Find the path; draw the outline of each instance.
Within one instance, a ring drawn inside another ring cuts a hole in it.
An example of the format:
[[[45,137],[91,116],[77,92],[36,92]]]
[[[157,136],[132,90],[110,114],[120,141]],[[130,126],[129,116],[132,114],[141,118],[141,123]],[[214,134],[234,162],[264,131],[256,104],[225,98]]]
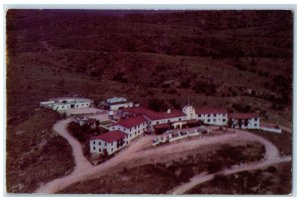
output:
[[[215,173],[206,175],[204,174],[197,175],[190,179],[190,182],[182,184],[183,185],[178,186],[169,192],[171,194],[183,194],[189,190],[200,184],[204,183],[213,179],[218,174],[225,175],[225,176],[236,173],[240,172],[245,171],[253,170],[262,168],[278,163],[291,161],[291,156],[285,156],[285,157],[269,160],[265,160],[258,163],[254,163],[246,164],[235,168],[229,169],[231,168]]]
[[[290,127],[282,126],[284,125],[279,125],[279,127],[283,130],[292,134],[292,129]]]
[[[273,164],[290,161],[292,160],[291,156],[287,156],[281,157],[280,156],[278,148],[269,141],[262,137],[251,134],[246,131],[239,130],[238,132],[240,133],[247,138],[249,137],[249,134],[255,139],[261,143],[265,146],[266,150],[265,156],[263,160],[259,162],[253,163],[244,164],[240,166],[232,168],[226,169],[222,171],[215,173],[206,175],[204,174],[197,175],[190,179],[190,181],[179,186],[173,189],[168,193],[173,194],[182,194],[186,192],[196,186],[200,184],[208,181],[214,179],[214,178],[217,174],[228,175],[244,171],[247,171],[262,168]]]
[[[203,136],[196,140],[185,141],[155,148],[156,149],[144,150],[143,149],[146,145],[150,145],[153,138],[153,136],[144,136],[137,139],[111,159],[97,166],[92,166],[83,154],[82,148],[79,142],[71,136],[66,127],[69,122],[71,122],[71,118],[57,122],[53,127],[53,130],[68,140],[72,148],[75,161],[75,170],[69,175],[55,179],[39,187],[34,193],[43,193],[49,194],[54,193],[74,183],[88,179],[96,176],[100,176],[106,173],[106,171],[116,166],[134,159],[144,159],[154,157],[159,158],[164,155],[167,154],[179,152],[196,148],[205,144],[225,143],[225,142],[229,143],[235,140],[257,141],[265,145],[266,149],[265,160],[271,160],[279,157],[279,153],[277,148],[272,143],[265,139],[256,135],[250,133],[246,131],[236,130],[239,133],[232,134],[228,134],[217,136]]]

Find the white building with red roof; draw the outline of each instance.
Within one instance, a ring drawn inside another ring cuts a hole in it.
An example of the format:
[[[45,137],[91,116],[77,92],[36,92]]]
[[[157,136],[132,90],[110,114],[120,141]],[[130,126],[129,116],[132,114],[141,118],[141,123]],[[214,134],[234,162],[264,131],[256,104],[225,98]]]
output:
[[[147,119],[142,115],[138,115],[136,116],[130,117],[126,119],[120,121],[109,127],[109,128],[110,131],[114,131],[118,130],[128,134],[128,141],[130,141],[138,136],[142,134],[146,131],[147,125]]]
[[[228,114],[226,110],[221,108],[199,108],[201,109],[196,109],[197,119],[201,121],[206,124],[217,125],[223,126],[227,125],[228,119]]]
[[[96,136],[92,136],[90,139],[90,153],[106,154],[110,155],[119,150],[125,147],[128,143],[128,134],[125,133],[121,131],[115,130],[117,131],[113,131],[109,132]]]
[[[123,115],[130,116],[138,115],[142,115],[148,120],[148,124],[152,129],[154,125],[169,123],[176,122],[189,119],[188,118],[187,115],[181,111],[177,110],[172,111],[170,110],[166,111],[168,112],[156,112],[143,107],[137,107],[133,108],[129,108],[123,109],[122,110]]]
[[[230,127],[244,129],[259,129],[260,127],[260,119],[258,115],[253,113],[230,113],[229,115],[229,119],[228,126]]]

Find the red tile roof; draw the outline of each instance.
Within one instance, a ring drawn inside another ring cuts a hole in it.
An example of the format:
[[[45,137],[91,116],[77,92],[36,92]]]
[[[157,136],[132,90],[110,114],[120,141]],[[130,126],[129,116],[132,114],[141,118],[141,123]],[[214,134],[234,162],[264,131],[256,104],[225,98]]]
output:
[[[248,119],[260,117],[256,114],[252,113],[230,113],[229,116],[229,118],[242,119]]]
[[[197,108],[196,111],[197,114],[223,114],[228,112],[224,109],[222,108]]]
[[[115,141],[117,141],[123,139],[127,137],[127,134],[121,131],[115,130],[117,131],[113,131],[109,132],[96,136],[93,136],[89,139],[91,140],[95,140],[99,139],[106,142],[111,143]]]
[[[147,119],[141,115],[136,116],[132,117],[131,117],[124,120],[122,120],[114,124],[114,125],[118,125],[122,126],[126,128],[130,128],[135,127],[135,126],[145,122],[147,121]]]
[[[169,113],[165,112],[156,112],[146,108],[142,107],[135,107],[133,108],[126,108],[122,109],[123,112],[127,112],[139,115],[139,114],[144,115],[150,119],[152,120],[167,119],[171,118],[180,117],[186,116],[183,112],[176,110]]]

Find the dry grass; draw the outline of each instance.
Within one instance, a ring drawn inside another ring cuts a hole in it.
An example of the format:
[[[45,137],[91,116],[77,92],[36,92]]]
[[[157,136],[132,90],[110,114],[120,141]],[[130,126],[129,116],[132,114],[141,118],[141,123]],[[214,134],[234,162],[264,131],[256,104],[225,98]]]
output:
[[[256,134],[265,138],[275,144],[278,148],[280,152],[281,155],[292,155],[292,143],[293,139],[292,134],[285,131],[281,131],[283,132],[281,134],[269,132],[264,131],[260,130],[254,130],[250,132],[252,132]]]
[[[9,123],[7,129],[7,143],[6,178],[7,192],[12,193],[32,193],[41,183],[50,181],[58,177],[62,176],[71,172],[74,166],[72,152],[71,148],[65,139],[52,132],[52,127],[53,125],[59,117],[55,112],[46,110],[45,109],[32,112],[31,116],[18,123],[14,122]]]
[[[204,171],[211,171],[213,172],[228,166],[242,162],[259,160],[262,156],[262,145],[254,142],[249,143],[241,142],[231,146],[211,146],[203,149],[201,148],[194,150],[194,153],[189,152],[189,155],[183,156],[179,158],[163,158],[160,162],[139,164],[138,167],[133,167],[124,164],[109,171],[106,175],[98,178],[80,182],[72,185],[58,192],[62,194],[84,194],[88,193],[97,194],[161,194],[166,193],[173,188],[183,182],[187,182],[191,177]],[[228,153],[229,149],[234,152]],[[250,155],[243,155],[245,154],[250,153]],[[219,153],[223,153],[222,157]]]
[[[262,194],[280,194],[286,195],[291,193],[292,185],[292,180],[291,163],[285,163],[267,167],[266,169],[250,171],[242,172],[227,176],[220,175],[215,177],[215,179],[197,186],[188,192],[188,194],[255,194],[253,195]]]

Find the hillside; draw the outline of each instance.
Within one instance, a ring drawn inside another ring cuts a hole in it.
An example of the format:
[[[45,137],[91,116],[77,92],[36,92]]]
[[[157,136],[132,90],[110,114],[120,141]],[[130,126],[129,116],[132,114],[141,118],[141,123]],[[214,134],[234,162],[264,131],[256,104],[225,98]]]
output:
[[[55,114],[37,110],[40,101],[57,96],[78,96],[95,99],[97,101],[114,96],[124,96],[147,106],[151,102],[160,110],[171,108],[179,108],[189,101],[196,107],[222,107],[232,111],[259,113],[263,121],[271,121],[290,126],[292,121],[293,33],[293,13],[289,11],[138,11],[55,10],[9,10],[6,15],[7,59],[7,152],[8,156],[7,165],[8,192],[31,192],[41,183],[68,173],[73,165],[70,156],[70,149],[65,142],[52,133],[51,126],[59,117]],[[54,168],[50,175],[43,172],[33,178],[23,179],[23,172],[40,172],[44,155],[47,143],[51,145],[51,157],[47,157],[47,164],[55,163],[60,169]],[[42,152],[36,154],[31,151],[30,144],[36,145]],[[59,153],[63,150],[69,160],[62,161]],[[25,158],[33,158],[24,165]],[[48,129],[45,134],[40,135],[44,128]],[[13,148],[21,144],[22,148],[17,150]],[[24,138],[16,137],[20,135]]]
[[[286,110],[290,111],[291,107],[292,59],[292,13],[288,11],[216,11],[148,12],[119,12],[48,10],[9,10],[7,14],[7,46],[8,60],[7,77],[8,117],[14,117],[28,111],[37,106],[38,102],[49,97],[75,94],[92,98],[100,99],[114,95],[121,95],[125,92],[128,97],[142,102],[147,105],[147,100],[159,97],[165,101],[165,107],[177,107],[187,102],[187,94],[191,99],[193,104],[199,106],[206,104],[214,106],[220,106],[235,110],[251,106],[252,109],[262,113],[281,113],[286,114]],[[282,119],[291,120],[290,115]],[[232,107],[234,103],[242,105]]]

